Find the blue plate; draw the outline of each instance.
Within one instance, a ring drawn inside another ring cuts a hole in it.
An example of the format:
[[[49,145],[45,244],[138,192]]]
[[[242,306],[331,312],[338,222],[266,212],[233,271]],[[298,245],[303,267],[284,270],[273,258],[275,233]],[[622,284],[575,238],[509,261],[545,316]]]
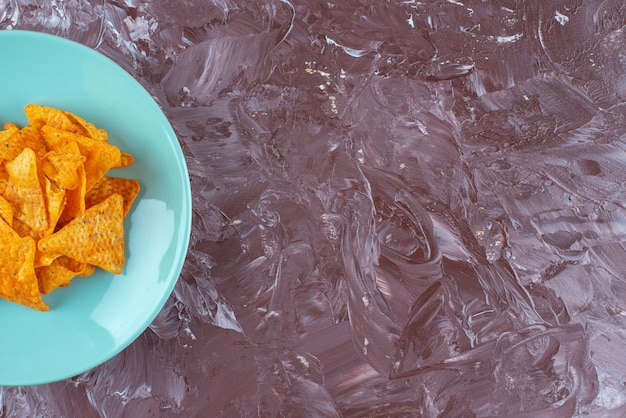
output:
[[[0,385],[28,385],[52,382],[73,376],[99,365],[123,350],[145,330],[158,313],[171,293],[181,271],[188,247],[191,223],[191,192],[186,164],[176,136],[166,118],[151,96],[126,72],[102,54],[72,41],[41,33],[5,30],[0,32],[0,126],[9,120],[23,126],[27,122],[22,109],[27,103],[35,103],[55,107],[72,112],[108,131],[110,142],[136,158],[132,167],[114,170],[111,175],[138,179],[142,189],[125,223],[126,245],[126,264],[123,274],[115,275],[99,270],[91,277],[74,279],[68,288],[55,290],[44,298],[51,311],[39,312],[0,299]]]

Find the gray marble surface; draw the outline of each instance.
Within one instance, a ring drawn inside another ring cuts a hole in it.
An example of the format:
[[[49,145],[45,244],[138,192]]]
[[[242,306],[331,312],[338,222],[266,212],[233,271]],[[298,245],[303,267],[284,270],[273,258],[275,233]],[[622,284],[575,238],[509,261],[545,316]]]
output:
[[[626,415],[626,216],[626,8],[620,0],[298,1],[189,0],[179,1],[0,0],[0,29],[31,29],[72,39],[99,50],[134,76],[157,100],[173,125],[185,154],[192,182],[194,219],[189,253],[175,290],[152,325],[122,353],[94,369],[67,380],[41,386],[0,388],[0,417],[283,417],[612,417]]]

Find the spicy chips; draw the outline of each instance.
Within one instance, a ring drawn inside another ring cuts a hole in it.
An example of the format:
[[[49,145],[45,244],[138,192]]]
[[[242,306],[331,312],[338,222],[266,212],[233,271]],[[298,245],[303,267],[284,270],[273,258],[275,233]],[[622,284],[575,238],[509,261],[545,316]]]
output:
[[[125,260],[123,222],[140,190],[137,180],[107,176],[110,169],[127,167],[134,162],[133,156],[108,143],[108,133],[72,113],[45,106],[29,104],[24,110],[30,125],[20,128],[9,121],[0,132],[0,297],[42,311],[49,309],[41,297],[59,287],[67,286],[74,277],[91,275],[98,267],[116,274],[121,273]]]

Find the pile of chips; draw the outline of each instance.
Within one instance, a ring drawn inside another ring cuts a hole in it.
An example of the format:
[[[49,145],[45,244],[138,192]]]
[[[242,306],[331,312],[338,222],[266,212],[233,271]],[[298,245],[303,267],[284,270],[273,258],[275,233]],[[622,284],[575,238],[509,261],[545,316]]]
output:
[[[133,157],[108,142],[108,133],[74,114],[50,107],[30,104],[23,109],[30,124],[21,128],[10,122],[5,123],[0,133],[0,298],[42,311],[50,310],[40,295],[68,285],[74,277],[91,275],[97,267],[119,275],[125,262],[123,222],[140,190],[139,183],[134,179],[106,176],[110,169],[127,167],[133,163]]]

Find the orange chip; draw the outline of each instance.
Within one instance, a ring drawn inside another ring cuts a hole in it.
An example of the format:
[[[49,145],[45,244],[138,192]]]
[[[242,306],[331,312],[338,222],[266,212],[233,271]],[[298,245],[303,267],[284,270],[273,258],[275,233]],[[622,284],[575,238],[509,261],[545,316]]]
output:
[[[86,179],[86,190],[89,191],[94,184],[98,181],[112,168],[120,161],[120,150],[115,146],[92,139],[79,141],[78,144],[82,154],[86,156],[87,158],[84,164]]]
[[[83,214],[85,211],[86,179],[85,171],[82,165],[78,167],[77,173],[79,178],[79,186],[74,189],[70,189],[66,190],[66,201],[64,209],[57,223],[63,224],[76,217]]]
[[[43,126],[41,130],[44,140],[48,144],[48,148],[53,149],[60,145],[66,141],[74,141],[78,145],[81,155],[85,156],[84,166],[86,178],[86,190],[88,190],[113,167],[120,161],[121,155],[119,148],[102,141],[66,132],[50,126]]]
[[[58,258],[48,266],[36,267],[35,271],[38,281],[39,287],[39,291],[44,294],[47,294],[59,287],[66,287],[77,274],[72,271],[57,263]]]
[[[17,134],[19,133],[19,129],[14,125],[10,125],[7,130],[0,131],[0,160],[4,160],[8,161],[13,159],[22,151],[23,147],[21,147],[17,139]]]
[[[2,143],[8,138],[9,138],[19,131],[19,128],[14,124],[8,122],[4,124],[3,129],[0,133],[0,143]]]
[[[2,219],[0,219],[0,247],[2,247],[11,244],[11,243],[20,239],[20,237],[16,231],[6,222]]]
[[[128,213],[132,205],[140,190],[140,186],[138,180],[105,176],[93,186],[91,190],[85,195],[85,201],[86,209],[104,200],[115,193],[119,194],[123,197],[124,205],[124,218]]]
[[[48,153],[41,162],[42,170],[47,177],[60,187],[68,189],[75,189],[80,185],[80,180],[78,172],[78,168],[85,161],[85,157],[80,154],[80,151],[76,142],[68,141],[60,144]]]
[[[47,151],[45,143],[39,131],[31,126],[26,126],[18,132],[18,137],[22,144],[25,149],[27,147],[33,149],[38,157],[42,157]]]
[[[120,159],[120,161],[113,167],[111,168],[125,168],[131,166],[134,162],[134,158],[131,154],[123,152],[121,152]]]
[[[39,130],[45,143],[47,148],[51,150],[55,149],[62,145],[65,142],[69,142],[73,140],[69,137],[70,133],[54,127],[46,125],[43,125]]]
[[[2,129],[4,130],[8,130],[13,128],[14,129],[19,129],[17,125],[15,123],[11,122],[5,122]]]
[[[5,137],[0,142],[0,159],[9,161],[14,159],[26,148],[31,148],[37,156],[43,156],[46,151],[46,147],[39,133],[31,127],[28,126],[19,130],[10,129],[13,134]]]
[[[65,256],[60,256],[53,261],[50,265],[35,268],[36,275],[38,279],[40,293],[47,294],[59,287],[64,287],[68,286],[74,277],[84,274],[86,270],[92,273],[94,269],[89,269],[87,264],[82,263]]]
[[[87,277],[92,275],[95,271],[95,267],[94,265],[86,264],[84,270],[76,275],[82,277]]]
[[[42,254],[49,258],[54,258],[64,255],[80,262],[94,265],[116,274],[121,274],[125,260],[124,247],[123,209],[123,197],[118,194],[114,194],[102,202],[86,210],[84,214],[73,219],[54,234],[42,238],[38,243],[38,247]]]
[[[46,205],[49,226],[46,234],[52,234],[64,209],[66,192],[65,189],[57,188],[51,181],[44,177],[44,194]]]
[[[42,126],[46,125],[69,132],[75,133],[79,135],[88,135],[88,131],[79,124],[74,123],[64,112],[55,108],[34,104],[29,104],[25,106],[24,111],[30,123],[35,129],[39,130]]]
[[[49,308],[42,299],[39,290],[38,281],[34,271],[35,241],[31,238],[21,238],[6,246],[0,247],[0,296],[10,301],[20,304],[42,311],[47,311]]]
[[[105,142],[107,142],[108,138],[108,133],[104,129],[98,128],[93,124],[70,112],[64,112],[67,117],[75,124],[83,127],[87,133],[85,136]]]
[[[35,231],[29,226],[25,223],[14,217],[12,227],[15,232],[21,237],[29,237],[37,241],[47,234],[47,231]]]
[[[36,234],[31,231],[25,230],[18,225],[19,221],[16,222],[16,229],[22,231],[23,236],[30,236],[34,238],[38,241],[44,236],[53,234],[58,222],[65,208],[65,200],[66,190],[57,188],[51,181],[44,177],[44,195],[45,197],[49,223],[49,228],[42,233]],[[35,257],[35,267],[45,266],[49,265],[53,262],[54,258],[48,258],[37,249]]]
[[[44,198],[38,176],[35,152],[29,148],[25,148],[19,156],[5,165],[9,177],[4,195],[6,199],[12,206],[14,218],[18,219],[22,221],[35,231],[45,231],[48,227],[48,223]]]
[[[7,226],[12,226],[13,216],[13,210],[11,205],[5,198],[0,195],[0,218],[2,218],[9,225]]]
[[[16,218],[13,218],[12,229],[21,237],[30,237],[36,240],[40,238],[39,234],[33,231],[32,228],[22,221]]]
[[[2,164],[0,161],[0,194],[4,194],[5,189],[8,182],[8,174],[5,167],[3,162]]]

